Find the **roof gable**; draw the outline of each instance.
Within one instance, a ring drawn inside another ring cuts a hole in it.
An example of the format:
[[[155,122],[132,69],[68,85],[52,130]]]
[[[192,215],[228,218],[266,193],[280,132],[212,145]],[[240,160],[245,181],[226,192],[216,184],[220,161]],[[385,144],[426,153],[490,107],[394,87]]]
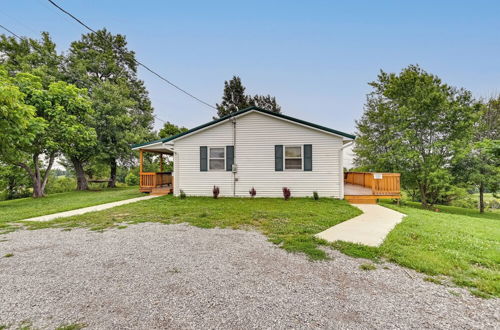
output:
[[[350,134],[319,125],[315,124],[279,113],[272,112],[255,106],[253,106],[235,112],[199,126],[182,133],[169,137],[153,141],[140,144],[133,145],[132,148],[137,148],[148,145],[163,142],[168,142],[193,133],[216,124],[220,123],[233,117],[242,115],[251,111],[255,111],[263,113],[269,115],[288,121],[319,130],[350,139],[355,139],[355,136]]]

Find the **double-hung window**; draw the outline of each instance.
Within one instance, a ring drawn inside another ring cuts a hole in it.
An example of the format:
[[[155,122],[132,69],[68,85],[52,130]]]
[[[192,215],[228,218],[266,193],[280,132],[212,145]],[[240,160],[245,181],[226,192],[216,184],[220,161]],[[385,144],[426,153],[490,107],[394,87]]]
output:
[[[209,147],[209,170],[224,170],[225,168],[225,148],[223,147]]]
[[[285,170],[301,170],[302,168],[302,146],[285,146],[284,149],[284,160]]]

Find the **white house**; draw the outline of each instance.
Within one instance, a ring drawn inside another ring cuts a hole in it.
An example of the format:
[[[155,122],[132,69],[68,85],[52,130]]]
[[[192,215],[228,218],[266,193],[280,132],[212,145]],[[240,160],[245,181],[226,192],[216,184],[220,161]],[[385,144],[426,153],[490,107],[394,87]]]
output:
[[[344,182],[342,150],[356,138],[349,134],[294,118],[255,107],[250,107],[171,137],[134,146],[133,150],[139,150],[141,155],[141,191],[160,192],[171,189],[176,196],[183,190],[186,195],[203,196],[211,196],[213,187],[218,186],[220,190],[220,196],[249,196],[249,190],[254,187],[258,197],[282,197],[282,187],[288,187],[293,197],[311,196],[315,190],[322,197],[344,198]],[[163,164],[159,172],[142,172],[143,152],[153,152],[162,155],[173,155],[174,165],[174,172],[162,172]]]

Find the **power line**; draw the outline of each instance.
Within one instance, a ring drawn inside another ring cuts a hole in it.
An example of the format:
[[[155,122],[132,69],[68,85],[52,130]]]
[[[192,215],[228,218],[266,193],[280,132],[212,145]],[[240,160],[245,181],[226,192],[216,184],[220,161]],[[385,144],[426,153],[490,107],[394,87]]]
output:
[[[13,32],[11,30],[0,24],[0,28],[4,29],[6,31],[17,38],[21,40],[24,38],[22,38]]]
[[[206,102],[183,89],[169,80],[153,70],[146,65],[139,61],[134,58],[134,62],[138,65],[141,66],[151,73],[178,90],[194,99],[203,104],[213,109],[217,110],[217,108],[207,102]],[[72,14],[61,7],[52,0],[48,0],[51,4],[64,13],[80,24],[90,31],[98,35],[97,32]],[[103,37],[102,40],[109,41],[104,38]],[[113,46],[111,42],[109,43]]]

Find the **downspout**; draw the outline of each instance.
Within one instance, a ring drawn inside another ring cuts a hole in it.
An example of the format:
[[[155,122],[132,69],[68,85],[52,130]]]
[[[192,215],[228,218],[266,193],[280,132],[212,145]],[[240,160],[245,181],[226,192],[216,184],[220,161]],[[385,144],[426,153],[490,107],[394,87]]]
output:
[[[231,172],[232,170],[233,178],[233,197],[237,196],[236,195],[236,182],[237,180],[236,175],[236,171],[237,167],[235,162],[236,160],[236,118],[234,117],[232,117],[233,131],[233,162]]]

